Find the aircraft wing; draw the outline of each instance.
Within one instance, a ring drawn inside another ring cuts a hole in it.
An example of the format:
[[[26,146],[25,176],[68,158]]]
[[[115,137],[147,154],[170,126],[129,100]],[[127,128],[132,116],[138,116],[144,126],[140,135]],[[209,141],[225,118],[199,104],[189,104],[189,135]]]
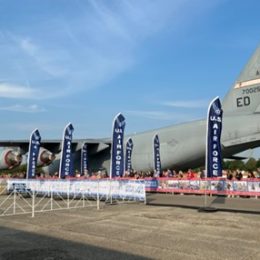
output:
[[[260,133],[256,133],[251,135],[241,137],[241,138],[232,139],[224,141],[222,141],[222,145],[225,147],[230,147],[243,144],[254,143],[259,143],[260,137]]]
[[[226,140],[227,141],[222,141],[224,156],[224,158],[228,159],[241,160],[247,159],[251,157],[253,157],[253,149],[259,147],[260,145],[260,133],[256,133],[254,134],[253,134],[234,139]]]
[[[254,149],[250,149],[243,151],[243,152],[232,155],[233,156],[226,157],[226,159],[239,160],[243,160],[248,159],[252,157],[253,157],[254,151]]]
[[[81,149],[83,143],[87,143],[88,145],[88,149],[90,154],[93,154],[98,153],[110,147],[111,145],[111,140],[107,139],[76,139],[72,141],[72,147],[73,151],[77,151]],[[0,147],[19,147],[25,154],[28,150],[29,144],[29,140],[0,140]],[[61,151],[62,140],[47,140],[41,142],[41,146],[54,153],[57,153]]]
[[[244,160],[249,158],[245,157],[243,157],[234,155],[232,156],[227,157],[224,159],[238,160]]]

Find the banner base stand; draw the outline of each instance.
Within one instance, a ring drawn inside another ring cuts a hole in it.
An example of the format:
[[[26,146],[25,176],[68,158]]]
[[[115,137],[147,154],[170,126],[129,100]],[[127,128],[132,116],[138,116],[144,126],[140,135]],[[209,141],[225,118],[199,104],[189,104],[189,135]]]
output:
[[[198,212],[212,213],[218,211],[218,209],[214,207],[202,207],[198,209]]]

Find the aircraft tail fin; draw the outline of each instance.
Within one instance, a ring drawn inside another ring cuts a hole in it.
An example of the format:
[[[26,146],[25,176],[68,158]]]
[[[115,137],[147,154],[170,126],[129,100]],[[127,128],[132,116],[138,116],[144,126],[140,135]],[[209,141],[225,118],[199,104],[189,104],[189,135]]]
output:
[[[242,71],[232,87],[225,97],[222,103],[222,107],[224,112],[224,115],[236,113],[241,114],[245,114],[260,113],[260,45],[254,53],[251,58]]]

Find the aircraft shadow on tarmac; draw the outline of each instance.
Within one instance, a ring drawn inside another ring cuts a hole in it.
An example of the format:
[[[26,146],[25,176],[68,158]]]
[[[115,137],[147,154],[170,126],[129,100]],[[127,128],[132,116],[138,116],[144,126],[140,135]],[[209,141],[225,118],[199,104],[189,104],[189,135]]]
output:
[[[0,232],[0,260],[10,260],[14,259],[25,260],[41,260],[48,259],[57,260],[61,260],[94,259],[114,259],[138,259],[142,260],[147,258],[140,256],[108,249],[102,248],[102,245],[96,246],[65,240],[60,239],[32,233],[9,228],[1,227]]]

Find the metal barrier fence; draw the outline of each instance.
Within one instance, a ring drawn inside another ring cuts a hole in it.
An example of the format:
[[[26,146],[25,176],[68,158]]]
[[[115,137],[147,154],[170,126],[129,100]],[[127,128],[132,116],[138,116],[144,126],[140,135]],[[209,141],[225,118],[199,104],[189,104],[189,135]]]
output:
[[[55,192],[51,191],[47,193],[38,192],[33,190],[23,190],[14,189],[10,191],[2,183],[0,198],[0,216],[14,215],[23,214],[30,214],[33,218],[35,215],[35,213],[58,210],[77,208],[90,207],[99,209],[100,201],[102,198],[91,196],[93,197],[86,197],[84,193],[82,194],[70,194],[68,195],[61,192]]]
[[[32,180],[11,179],[7,180],[0,180],[0,216],[23,214],[30,214],[34,217],[35,213],[66,209],[90,207],[100,209],[100,201],[105,202],[107,201],[111,203],[115,200],[120,201],[142,201],[146,202],[145,191],[145,186],[143,181],[109,180],[82,180],[78,181],[74,180]]]
[[[260,197],[260,179],[243,179],[239,181],[238,180],[216,179],[187,179],[165,178],[145,178],[146,191],[173,193],[205,194],[222,195],[232,196],[234,195],[243,196]]]

